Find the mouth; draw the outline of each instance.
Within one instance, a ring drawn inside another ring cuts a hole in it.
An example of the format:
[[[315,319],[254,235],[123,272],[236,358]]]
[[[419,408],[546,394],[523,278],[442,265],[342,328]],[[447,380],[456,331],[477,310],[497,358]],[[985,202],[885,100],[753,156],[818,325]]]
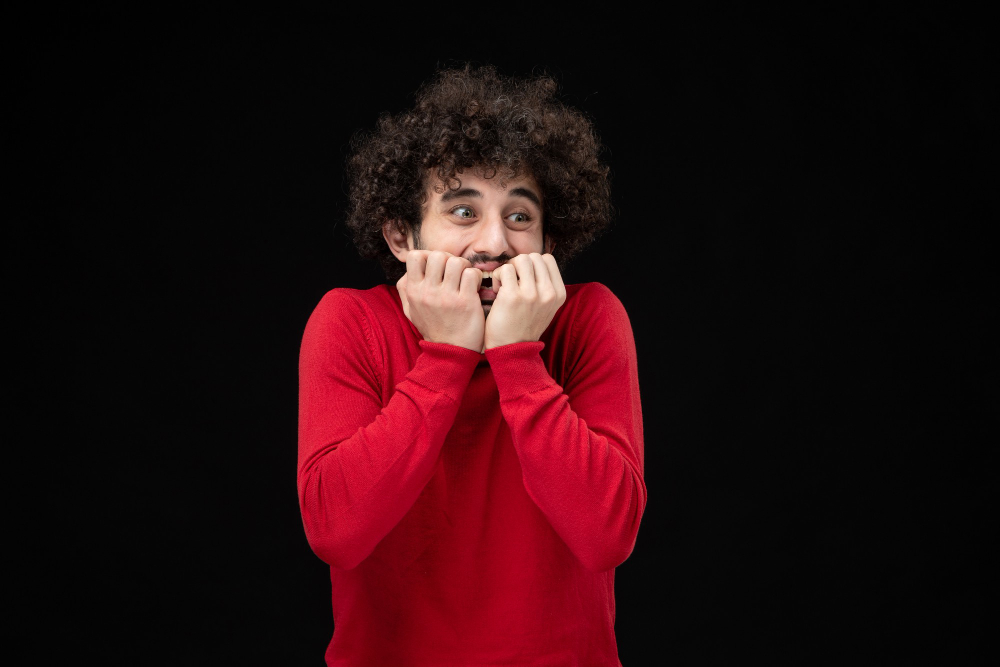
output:
[[[483,277],[479,293],[482,304],[485,306],[491,305],[496,297],[496,292],[492,289],[493,285],[492,278],[492,271],[483,271]]]

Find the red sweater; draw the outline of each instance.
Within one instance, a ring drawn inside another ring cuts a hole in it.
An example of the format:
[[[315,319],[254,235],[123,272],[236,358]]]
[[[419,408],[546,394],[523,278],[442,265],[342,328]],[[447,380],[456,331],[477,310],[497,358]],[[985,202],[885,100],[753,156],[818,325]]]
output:
[[[619,301],[604,285],[567,285],[567,299],[540,341],[498,347],[481,354],[459,347],[425,341],[404,314],[395,287],[383,285],[366,291],[335,289],[324,296],[307,323],[301,347],[298,488],[306,536],[315,553],[331,566],[334,633],[326,654],[327,665],[519,665],[619,665],[615,636],[614,569],[632,552],[645,502],[642,424],[635,349],[629,320]]]

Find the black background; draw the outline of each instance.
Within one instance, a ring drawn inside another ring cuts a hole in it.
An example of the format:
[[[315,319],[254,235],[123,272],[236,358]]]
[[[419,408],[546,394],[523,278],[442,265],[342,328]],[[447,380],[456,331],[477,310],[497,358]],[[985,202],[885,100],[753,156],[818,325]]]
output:
[[[567,282],[600,281],[621,298],[634,324],[643,396],[648,504],[634,554],[617,570],[617,632],[622,663],[729,664],[752,656],[782,663],[900,662],[912,655],[969,660],[987,626],[986,539],[996,528],[985,510],[997,478],[985,459],[995,406],[994,343],[988,343],[985,317],[996,308],[985,231],[995,225],[995,76],[988,68],[984,18],[921,3],[898,9],[758,10],[733,3],[654,16],[627,12],[541,17],[533,7],[426,7],[405,16],[380,8],[249,14],[85,11],[38,17],[16,27],[14,106],[26,120],[8,127],[24,182],[13,195],[29,204],[13,224],[11,299],[34,308],[17,329],[29,371],[13,405],[30,426],[17,513],[35,535],[23,553],[40,576],[29,578],[23,617],[47,633],[35,649],[56,656],[93,655],[110,664],[319,665],[332,629],[327,570],[304,541],[295,492],[297,355],[302,328],[315,303],[333,286],[368,287],[384,280],[377,267],[358,261],[342,222],[346,201],[342,169],[352,134],[411,104],[416,87],[440,65],[490,62],[506,74],[550,73],[561,82],[563,98],[591,116],[607,148],[617,215],[612,229],[565,271]]]

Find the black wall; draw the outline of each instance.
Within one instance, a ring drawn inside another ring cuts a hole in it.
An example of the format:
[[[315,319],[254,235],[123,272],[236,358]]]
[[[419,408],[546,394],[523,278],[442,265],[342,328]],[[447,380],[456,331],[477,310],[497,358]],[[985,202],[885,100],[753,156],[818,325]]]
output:
[[[896,11],[828,9],[788,14],[729,5],[663,15],[540,17],[534,8],[492,6],[484,16],[463,7],[435,7],[405,19],[383,10],[259,14],[121,14],[94,10],[32,18],[19,27],[12,105],[25,116],[8,130],[22,155],[11,254],[20,266],[8,285],[18,304],[34,307],[18,327],[29,368],[15,405],[35,436],[25,448],[22,524],[33,532],[22,554],[40,575],[28,586],[23,618],[46,632],[42,653],[99,656],[108,664],[319,665],[332,628],[327,570],[304,541],[295,492],[297,351],[303,326],[317,300],[333,286],[368,287],[384,280],[378,268],[357,260],[341,220],[346,201],[342,169],[351,135],[410,105],[415,88],[440,64],[491,63],[509,75],[548,71],[561,82],[565,99],[591,115],[607,148],[617,212],[614,228],[565,271],[569,282],[605,282],[626,305],[635,330],[645,417],[648,504],[634,554],[617,572],[618,634],[622,663],[729,664],[753,656],[784,663],[839,664],[863,658],[890,665],[908,655],[960,657],[974,653],[987,619],[975,610],[984,593],[986,511],[997,476],[984,465],[995,379],[984,317],[997,306],[983,286],[996,283],[983,234],[996,222],[995,185],[995,76],[988,68],[983,18],[924,4]]]

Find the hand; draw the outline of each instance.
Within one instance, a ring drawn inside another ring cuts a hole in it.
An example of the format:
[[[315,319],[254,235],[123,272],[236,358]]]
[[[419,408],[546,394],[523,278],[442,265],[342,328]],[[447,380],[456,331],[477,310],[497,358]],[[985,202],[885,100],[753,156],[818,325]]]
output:
[[[486,321],[485,349],[518,342],[537,341],[548,326],[559,308],[566,300],[566,291],[559,269],[553,256],[549,254],[530,253],[515,256],[512,260],[493,271],[493,285],[497,294]]]
[[[464,347],[478,353],[483,351],[485,318],[478,292],[482,282],[482,272],[474,268],[468,260],[442,251],[410,250],[406,259],[407,273],[396,283],[405,314],[416,327],[425,340]]]

